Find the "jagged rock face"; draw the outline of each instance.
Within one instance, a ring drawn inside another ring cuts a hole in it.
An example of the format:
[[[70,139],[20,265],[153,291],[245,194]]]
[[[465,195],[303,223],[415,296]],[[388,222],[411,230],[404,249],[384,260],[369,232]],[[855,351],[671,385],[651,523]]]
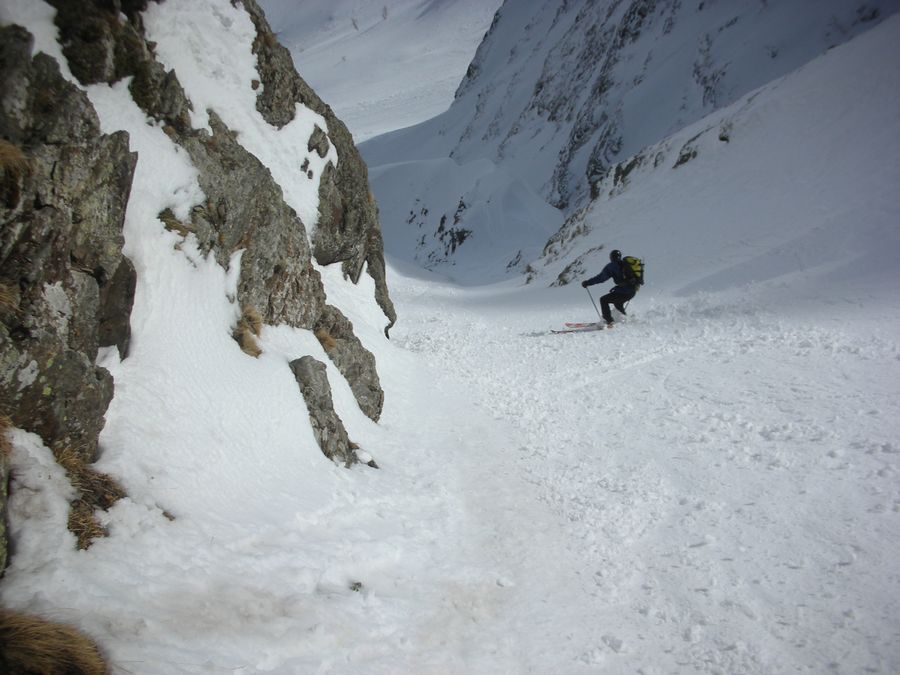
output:
[[[101,134],[97,115],[85,94],[61,75],[56,61],[41,53],[31,58],[32,38],[22,27],[0,27],[0,274],[0,413],[8,415],[13,425],[36,433],[56,452],[75,451],[85,463],[93,460],[115,384],[107,371],[95,365],[100,347],[115,346],[126,359],[136,278],[133,264],[122,255],[124,217],[137,161],[124,132]],[[147,0],[52,0],[64,54],[73,75],[83,84],[111,83],[131,76],[130,93],[139,107],[191,156],[207,201],[193,209],[189,222],[178,222],[170,211],[159,214],[166,226],[185,235],[194,234],[201,248],[227,267],[235,251],[242,250],[237,302],[256,310],[265,322],[332,331],[336,344],[329,352],[369,417],[377,420],[384,400],[373,357],[357,338],[349,321],[336,308],[327,306],[304,224],[285,201],[269,170],[241,146],[234,133],[213,113],[209,114],[212,133],[190,127],[191,104],[175,74],[164,70],[144,37],[141,15]],[[335,144],[340,162],[320,183],[322,221],[313,240],[319,263],[341,262],[355,283],[365,262],[376,281],[377,299],[392,325],[396,318],[387,290],[377,213],[368,190],[366,170],[346,129],[295,73],[289,57],[278,45],[255,1],[244,1],[257,26],[261,76],[266,80],[258,102],[269,123],[283,125],[292,118],[297,100],[326,113],[329,131],[318,129],[309,140],[310,150],[322,154]],[[336,418],[328,390],[313,376],[307,405],[312,419]],[[356,456],[345,432],[320,435],[324,454],[349,464]],[[322,428],[338,428],[333,419]]]
[[[264,166],[242,146],[214,112],[209,115],[213,135],[190,128],[190,104],[174,73],[166,73],[145,47],[123,58],[134,63],[135,77],[131,85],[132,96],[148,115],[164,123],[171,137],[186,150],[200,173],[199,181],[208,202],[192,211],[191,223],[175,224],[176,228],[195,233],[202,249],[212,251],[222,266],[227,266],[234,251],[243,249],[238,297],[242,305],[254,306],[265,322],[314,329],[325,313],[325,297],[319,276],[312,264],[312,254],[320,265],[343,262],[344,270],[355,284],[365,262],[376,283],[376,299],[389,320],[387,331],[397,318],[385,284],[383,250],[377,213],[369,194],[366,169],[345,127],[298,76],[287,51],[279,45],[255,1],[243,3],[257,27],[256,51],[262,84],[256,105],[267,121],[277,127],[292,121],[297,101],[327,117],[329,134],[317,127],[309,139],[308,149],[324,157],[330,141],[337,147],[339,159],[337,171],[329,163],[320,181],[320,217],[314,236],[314,251],[310,251],[305,225],[283,201],[281,190]],[[373,383],[381,393],[374,359],[349,328],[342,337],[343,357],[335,362],[355,393],[369,390]],[[357,398],[361,409],[374,420],[380,416],[381,402],[373,408],[371,396]]]
[[[255,307],[267,324],[283,324],[312,329],[325,307],[325,295],[318,272],[312,266],[309,244],[304,226],[293,210],[284,203],[281,191],[266,167],[240,145],[232,132],[211,111],[210,120],[213,136],[190,131],[177,136],[198,169],[200,185],[207,197],[206,204],[193,210],[192,221],[186,228],[196,234],[202,249],[212,251],[221,265],[227,267],[232,254],[243,249],[238,295],[241,304]]]
[[[322,342],[329,357],[347,379],[362,411],[373,420],[377,420],[380,416],[383,405],[384,395],[377,377],[374,358],[368,351],[361,353],[357,347],[358,340],[354,337],[352,324],[337,308],[327,305],[321,314],[315,328],[316,334],[323,337]]]
[[[139,12],[146,8],[148,0],[115,0],[87,2],[70,2],[66,0],[46,0],[56,9],[60,40],[70,71],[84,85],[105,82],[115,82],[132,73],[134,66],[134,59],[143,51],[142,28]],[[117,17],[121,12],[127,16],[128,22],[120,22]]]
[[[212,252],[223,267],[228,265],[234,251],[242,250],[238,302],[255,308],[265,322],[312,329],[322,320],[326,300],[319,275],[312,266],[312,254],[320,264],[343,262],[345,271],[356,283],[365,261],[376,282],[376,298],[392,325],[396,318],[385,284],[383,254],[376,209],[369,196],[366,170],[345,127],[295,72],[288,52],[277,43],[260,8],[251,0],[243,3],[258,31],[254,45],[262,84],[256,105],[267,121],[278,127],[292,121],[297,101],[327,117],[328,134],[317,128],[309,140],[309,149],[323,156],[332,142],[338,150],[338,169],[329,166],[320,182],[320,220],[314,234],[314,251],[310,250],[305,225],[283,201],[281,190],[264,165],[242,147],[231,130],[212,111],[209,118],[213,134],[190,127],[190,101],[173,72],[166,72],[144,39],[139,12],[146,3],[135,2],[119,7],[98,8],[88,0],[68,0],[56,18],[62,36],[82,36],[85,16],[100,18],[89,21],[92,40],[70,39],[64,53],[80,67],[72,71],[87,82],[108,81],[132,75],[130,90],[135,101],[149,116],[161,122],[169,136],[186,150],[199,171],[199,184],[207,196],[206,204],[194,207],[189,224],[162,217],[171,230],[195,234],[202,250]],[[345,358],[338,365],[354,391],[368,390],[373,382],[380,392],[374,359],[349,329],[343,337]],[[361,408],[375,420],[380,414],[381,404],[373,408],[371,396],[359,401]],[[117,21],[119,9],[126,13],[128,22]]]
[[[385,329],[386,334],[396,320],[396,313],[387,291],[383,246],[377,207],[369,188],[367,167],[356,149],[348,129],[295,71],[289,51],[278,43],[255,0],[248,0],[244,3],[257,29],[257,38],[253,46],[263,87],[257,99],[257,109],[270,124],[280,127],[293,120],[296,101],[301,103],[326,119],[328,127],[327,139],[322,129],[317,131],[310,140],[309,150],[316,148],[321,157],[326,156],[328,139],[334,145],[340,158],[337,168],[328,165],[320,181],[319,219],[314,237],[314,253],[316,261],[323,266],[341,261],[344,273],[357,283],[365,262],[376,286],[376,300],[391,323]]]
[[[95,365],[99,347],[116,346],[121,356],[127,355],[135,281],[135,268],[122,254],[124,216],[137,158],[129,150],[127,133],[101,134],[96,113],[85,95],[61,76],[57,62],[41,53],[31,58],[32,38],[23,28],[12,26],[0,28],[0,80],[5,84],[0,100],[0,316],[0,413],[13,425],[38,434],[56,454],[85,465],[95,460],[106,409],[113,395],[113,380],[107,370]],[[0,442],[0,514],[5,510],[6,457]],[[0,538],[0,564],[6,559],[5,533]]]
[[[327,377],[325,364],[310,356],[305,356],[291,362],[290,366],[308,407],[313,431],[319,445],[325,455],[333,460],[342,462],[348,466],[358,461],[355,451],[351,445],[343,423],[333,409],[331,390]]]
[[[19,27],[0,28],[0,80],[16,84],[3,92],[0,131],[9,152],[20,151],[25,158],[22,170],[4,168],[7,199],[0,207],[0,279],[6,300],[0,306],[0,395],[4,409],[15,425],[39,434],[50,447],[76,449],[88,462],[94,458],[104,413],[114,390],[109,372],[94,365],[99,347],[116,345],[123,354],[127,351],[130,313],[134,289],[134,268],[121,254],[123,221],[136,159],[129,150],[127,134],[101,135],[96,115],[86,96],[62,77],[54,60],[40,53],[31,59],[31,36]]]

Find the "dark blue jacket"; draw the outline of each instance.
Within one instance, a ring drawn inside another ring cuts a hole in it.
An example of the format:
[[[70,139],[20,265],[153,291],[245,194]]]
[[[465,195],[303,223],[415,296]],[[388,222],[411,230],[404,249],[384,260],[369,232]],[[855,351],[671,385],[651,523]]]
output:
[[[625,275],[623,268],[623,264],[611,260],[603,269],[601,273],[585,281],[584,285],[589,286],[605,282],[611,278],[616,284],[611,292],[625,294],[633,294],[635,291],[635,286],[632,281],[628,280]]]

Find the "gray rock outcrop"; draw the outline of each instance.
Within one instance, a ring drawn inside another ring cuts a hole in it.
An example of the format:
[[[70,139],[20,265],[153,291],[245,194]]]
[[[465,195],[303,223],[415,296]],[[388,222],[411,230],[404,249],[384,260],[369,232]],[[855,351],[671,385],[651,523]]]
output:
[[[355,451],[350,442],[343,423],[333,408],[331,389],[327,377],[325,364],[310,356],[305,356],[291,362],[290,366],[308,407],[313,432],[323,453],[331,459],[342,462],[348,466],[358,461]]]
[[[0,132],[7,155],[20,154],[22,169],[3,167],[6,200],[0,207],[0,285],[5,300],[0,304],[0,395],[5,412],[15,425],[40,435],[50,448],[75,448],[90,462],[94,457],[105,410],[114,392],[109,372],[94,365],[99,347],[116,345],[124,355],[130,338],[128,322],[134,291],[134,268],[122,254],[124,216],[137,157],[129,150],[127,133],[101,134],[98,119],[86,96],[62,77],[55,61],[42,53],[30,58],[32,40],[25,30],[15,26],[0,28],[0,80],[16,85],[3,88]]]
[[[356,149],[348,129],[295,71],[289,51],[278,43],[255,0],[248,0],[244,3],[257,28],[257,38],[252,48],[258,59],[258,67],[263,86],[256,107],[269,123],[279,128],[292,121],[297,101],[324,117],[328,126],[327,138],[319,128],[310,139],[309,150],[316,149],[321,157],[328,148],[322,144],[330,140],[341,157],[337,167],[328,164],[320,182],[319,219],[314,237],[314,257],[322,266],[341,261],[344,273],[356,284],[366,262],[368,274],[375,280],[376,300],[390,322],[385,329],[386,336],[396,320],[396,312],[387,290],[382,238],[376,202],[369,188],[367,167]]]
[[[80,492],[75,502],[85,517],[70,519],[70,527],[84,529],[93,522],[93,508],[107,508],[123,494],[117,486],[89,468],[97,456],[98,438],[104,424],[104,414],[113,395],[113,381],[109,372],[95,364],[100,347],[115,346],[121,356],[127,355],[135,280],[134,266],[122,254],[124,217],[137,157],[130,152],[127,133],[101,134],[97,116],[85,94],[62,77],[56,61],[41,53],[31,57],[32,37],[19,26],[0,27],[0,80],[5,84],[0,99],[0,330],[0,412],[12,425],[39,435],[70,474],[77,471],[82,479],[102,481],[110,489],[96,492],[83,480],[77,482]]]
[[[371,419],[376,420],[380,417],[384,399],[384,395],[377,377],[374,358],[369,351],[360,350],[359,342],[354,334],[352,324],[337,308],[326,305],[315,326],[315,332],[329,357],[348,381],[361,410]]]
[[[122,254],[124,218],[138,156],[130,151],[127,133],[102,134],[97,116],[85,94],[61,75],[56,60],[41,53],[31,57],[32,38],[23,27],[0,27],[0,273],[0,413],[8,416],[12,425],[38,434],[72,475],[96,459],[105,412],[114,392],[113,377],[96,363],[100,347],[116,347],[121,358],[127,358],[136,276],[134,265]],[[366,169],[345,127],[299,77],[254,0],[242,3],[257,27],[256,50],[263,87],[259,87],[258,108],[268,122],[279,128],[291,120],[298,101],[326,117],[328,130],[316,128],[304,150],[324,157],[333,144],[338,153],[337,167],[329,165],[320,182],[320,219],[311,247],[305,225],[285,200],[269,169],[241,145],[235,133],[211,110],[209,115],[212,132],[191,128],[191,102],[176,75],[160,65],[144,35],[141,14],[148,0],[51,0],[68,68],[81,84],[111,83],[129,76],[131,97],[191,157],[207,200],[193,209],[188,222],[179,222],[168,209],[158,215],[166,227],[185,236],[194,235],[201,249],[227,268],[235,251],[243,250],[236,302],[266,324],[286,324],[328,336],[326,351],[348,382],[364,414],[377,421],[384,401],[374,358],[338,309],[329,305],[315,264],[341,263],[346,277],[355,284],[365,266],[375,281],[376,299],[387,317],[387,331],[397,318],[384,281],[384,263],[377,209],[368,188]],[[356,454],[333,407],[325,369],[306,363],[301,388],[324,455],[346,464],[356,461]],[[101,503],[80,504],[84,509],[105,508],[122,493],[110,482]],[[88,480],[106,480],[87,471]]]

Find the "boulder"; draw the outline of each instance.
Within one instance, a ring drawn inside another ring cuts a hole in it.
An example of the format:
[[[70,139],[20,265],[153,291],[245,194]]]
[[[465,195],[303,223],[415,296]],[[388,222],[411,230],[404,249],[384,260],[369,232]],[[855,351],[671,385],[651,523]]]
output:
[[[331,390],[327,377],[325,364],[310,356],[305,356],[290,362],[290,367],[293,372],[307,407],[314,434],[323,453],[332,460],[341,462],[348,466],[358,461],[356,454],[341,420],[334,411]]]

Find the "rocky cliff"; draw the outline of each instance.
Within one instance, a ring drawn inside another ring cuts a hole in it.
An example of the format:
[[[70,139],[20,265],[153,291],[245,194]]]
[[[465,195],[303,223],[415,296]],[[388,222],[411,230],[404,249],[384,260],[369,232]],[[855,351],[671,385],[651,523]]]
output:
[[[274,128],[290,124],[300,104],[324,117],[327,129],[316,127],[302,151],[323,158],[333,149],[339,160],[328,163],[319,179],[318,221],[310,238],[308,226],[288,204],[268,168],[242,145],[238,134],[210,110],[208,128],[195,128],[191,118],[193,104],[175,72],[162,65],[145,33],[142,13],[149,7],[147,0],[52,0],[65,69],[46,53],[33,53],[34,41],[25,26],[7,25],[0,28],[0,326],[0,410],[11,425],[38,434],[69,473],[89,521],[92,508],[109,506],[121,493],[114,480],[91,470],[106,409],[116,392],[112,375],[97,364],[98,349],[112,346],[127,360],[130,335],[129,323],[138,272],[123,251],[123,226],[141,156],[131,149],[127,132],[104,133],[85,89],[92,84],[128,81],[132,100],[190,157],[205,198],[184,219],[165,208],[157,216],[170,231],[193,241],[226,268],[241,250],[236,302],[244,309],[233,335],[251,355],[260,324],[281,324],[313,331],[349,385],[361,410],[374,421],[380,417],[384,397],[373,356],[360,342],[349,319],[327,301],[317,266],[341,263],[347,282],[357,283],[364,269],[374,279],[375,297],[386,318],[385,334],[397,318],[387,290],[377,207],[368,188],[367,172],[345,127],[295,72],[288,52],[279,45],[255,0],[241,3],[257,30],[253,48],[257,61],[256,108]],[[293,372],[298,381],[297,396],[304,396],[319,444],[326,455],[347,465],[357,461],[354,447],[333,410],[328,382],[320,368],[308,362]]]

